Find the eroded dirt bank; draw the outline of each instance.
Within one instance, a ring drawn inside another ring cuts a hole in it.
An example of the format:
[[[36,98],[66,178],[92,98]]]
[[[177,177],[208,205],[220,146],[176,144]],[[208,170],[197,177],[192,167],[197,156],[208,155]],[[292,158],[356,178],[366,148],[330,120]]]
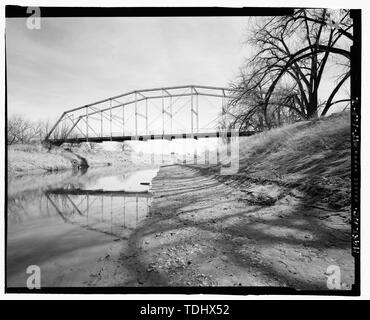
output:
[[[305,200],[305,194],[297,188],[286,186],[267,180],[259,181],[254,179],[220,176],[213,172],[196,167],[175,165],[162,167],[153,182],[154,197],[151,209],[151,214],[131,236],[127,247],[121,251],[118,266],[114,273],[121,275],[120,285],[159,286],[287,286],[299,289],[326,289],[327,271],[329,265],[339,265],[341,272],[343,289],[349,289],[353,281],[354,264],[351,249],[350,212],[347,208],[335,211],[327,207],[316,206]]]
[[[36,144],[14,145],[8,146],[8,161],[7,165],[8,175],[10,178],[27,175],[38,175],[46,173],[57,172],[79,168],[112,166],[123,167],[136,167],[131,158],[131,151],[113,150],[105,150],[100,144],[92,144],[82,143],[78,146],[72,146],[68,145],[59,147],[55,146],[49,150],[40,144]]]

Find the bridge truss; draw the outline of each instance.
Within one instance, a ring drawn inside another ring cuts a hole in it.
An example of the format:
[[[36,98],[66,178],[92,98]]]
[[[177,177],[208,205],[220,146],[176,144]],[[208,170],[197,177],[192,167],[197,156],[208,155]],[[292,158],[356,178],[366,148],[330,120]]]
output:
[[[158,139],[191,138],[219,136],[218,130],[219,118],[223,114],[229,99],[233,98],[235,90],[228,88],[193,85],[158,88],[138,90],[129,92],[65,111],[58,120],[44,139],[54,144],[61,144],[65,142],[92,142],[138,140]],[[199,124],[201,116],[204,120],[209,120],[209,114],[200,115],[206,103],[204,99],[212,99],[220,107],[214,107],[214,103],[208,110],[212,110],[216,116],[212,121],[208,121],[207,126],[201,128]]]

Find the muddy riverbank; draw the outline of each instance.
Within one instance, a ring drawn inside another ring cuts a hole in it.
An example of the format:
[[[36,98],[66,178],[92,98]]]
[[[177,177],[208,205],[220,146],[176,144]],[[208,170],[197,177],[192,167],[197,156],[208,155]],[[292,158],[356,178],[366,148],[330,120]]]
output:
[[[82,143],[78,146],[74,146],[64,145],[60,147],[53,147],[49,150],[40,144],[16,145],[8,146],[8,159],[7,164],[9,177],[24,175],[38,175],[50,172],[59,172],[65,170],[78,169],[90,167],[102,167],[106,166],[127,167],[136,167],[131,158],[131,150],[106,150],[101,144],[94,144]]]
[[[240,183],[228,179],[228,183],[221,182],[217,175],[195,167],[174,165],[161,168],[153,183],[152,191],[154,195],[149,218],[142,222],[129,239],[129,247],[121,253],[119,260],[125,267],[123,274],[130,272],[132,281],[126,284],[142,286],[284,286],[299,289],[326,289],[327,267],[334,264],[340,267],[342,275],[342,289],[349,289],[353,281],[353,259],[351,255],[351,229],[348,221],[350,214],[348,210],[333,212],[327,209],[307,206],[302,192],[295,188],[282,187],[270,182],[260,183],[248,181]],[[251,201],[252,198],[261,200],[267,191],[271,195],[281,194],[274,203],[267,201]]]

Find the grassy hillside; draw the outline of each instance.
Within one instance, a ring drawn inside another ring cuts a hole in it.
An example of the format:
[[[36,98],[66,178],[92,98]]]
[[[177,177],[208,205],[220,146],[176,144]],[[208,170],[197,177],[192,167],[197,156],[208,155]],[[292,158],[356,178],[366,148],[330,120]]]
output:
[[[328,203],[331,208],[338,208],[350,205],[351,159],[350,118],[349,113],[333,114],[333,115],[319,120],[303,122],[277,129],[246,139],[241,146],[240,170],[249,176],[280,181],[289,185],[297,187],[315,200],[320,200]]]
[[[221,180],[226,181],[231,179],[240,183],[274,184],[289,190],[293,189],[302,192],[307,203],[324,203],[332,209],[338,209],[350,206],[351,160],[350,121],[350,114],[346,112],[331,115],[327,117],[310,121],[304,121],[278,128],[248,137],[240,138],[239,165],[239,172],[232,177],[228,176],[218,176]],[[265,190],[265,194],[270,194],[264,201],[274,203],[274,194]],[[261,202],[264,197],[260,193]]]

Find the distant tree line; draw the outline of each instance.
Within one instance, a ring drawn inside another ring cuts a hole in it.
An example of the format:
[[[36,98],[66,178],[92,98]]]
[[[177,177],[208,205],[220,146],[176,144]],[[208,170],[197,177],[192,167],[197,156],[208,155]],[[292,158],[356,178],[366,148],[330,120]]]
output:
[[[20,144],[26,144],[39,142],[45,139],[46,135],[50,130],[53,123],[48,120],[31,121],[27,119],[21,115],[14,115],[9,117],[7,123],[7,145]],[[53,139],[65,138],[70,129],[69,125],[60,125],[53,131],[52,136]],[[73,137],[74,133],[72,131],[69,135],[69,137]]]
[[[349,105],[350,99],[349,93],[345,89],[345,85],[350,76],[350,47],[353,41],[352,28],[352,21],[349,10],[305,9],[297,9],[292,15],[277,17],[262,17],[250,18],[250,30],[246,42],[253,51],[252,56],[241,66],[239,74],[236,80],[230,84],[231,88],[236,89],[236,94],[223,110],[224,118],[220,125],[241,129],[250,129],[259,131],[304,119],[310,119],[326,115],[335,104],[345,108]],[[341,91],[340,98],[337,94]]]

